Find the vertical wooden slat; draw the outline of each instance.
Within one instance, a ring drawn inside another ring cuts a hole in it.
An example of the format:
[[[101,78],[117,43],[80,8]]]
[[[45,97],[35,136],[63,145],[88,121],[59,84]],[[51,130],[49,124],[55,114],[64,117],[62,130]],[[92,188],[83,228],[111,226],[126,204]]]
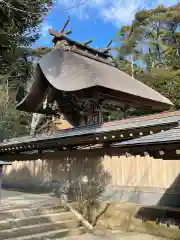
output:
[[[4,183],[14,183],[18,182],[39,184],[53,181],[64,182],[68,180],[71,181],[76,180],[82,173],[86,174],[91,179],[95,173],[97,176],[98,166],[99,163],[99,169],[103,167],[101,170],[102,175],[103,171],[111,175],[110,184],[122,187],[163,188],[169,188],[175,180],[180,172],[180,160],[167,160],[157,159],[147,156],[142,157],[137,155],[137,156],[126,157],[125,155],[115,156],[117,155],[111,156],[105,155],[101,157],[97,155],[88,153],[87,156],[83,154],[77,156],[72,153],[68,153],[66,157],[58,156],[55,158],[44,159],[33,161],[35,160],[23,161],[14,161],[11,166],[4,167],[3,179]]]

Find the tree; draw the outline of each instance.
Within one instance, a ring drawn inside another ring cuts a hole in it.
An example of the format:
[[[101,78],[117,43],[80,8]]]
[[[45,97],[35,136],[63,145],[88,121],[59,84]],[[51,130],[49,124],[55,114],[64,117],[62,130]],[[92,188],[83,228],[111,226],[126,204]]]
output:
[[[17,63],[18,67],[17,66],[11,74],[8,80],[9,84],[9,89],[10,89],[15,93],[14,91],[16,88],[16,93],[17,94],[13,94],[13,96],[17,95],[16,100],[14,97],[12,100],[20,102],[26,93],[27,85],[28,81],[30,81],[31,82],[34,76],[35,65],[39,58],[44,54],[51,50],[51,48],[47,47],[38,47],[40,48],[28,49],[28,50],[24,56],[19,58],[16,63]]]
[[[29,0],[22,1],[18,0],[10,0],[6,1],[2,0],[0,3],[0,14],[1,18],[0,25],[0,57],[1,55],[0,62],[1,66],[0,73],[4,75],[9,73],[10,69],[14,68],[17,60],[27,54],[27,52],[31,45],[37,40],[40,35],[39,30],[39,25],[42,21],[44,16],[48,11],[52,3],[52,0],[34,0],[33,2]]]
[[[128,56],[134,55],[134,53],[137,53],[136,64],[134,71],[134,76],[138,79],[156,90],[173,101],[175,108],[179,108],[180,105],[178,89],[180,85],[180,74],[179,70],[180,66],[180,34],[179,30],[180,24],[180,4],[167,8],[161,5],[154,9],[141,11],[136,13],[135,18],[131,26],[125,26],[120,29],[118,36],[118,48],[117,46],[118,54],[117,61],[120,69],[125,70],[130,75],[132,75],[130,69],[130,62],[127,63]],[[151,111],[137,111],[130,114],[144,114],[151,113]],[[123,66],[122,58],[125,61]]]
[[[148,59],[148,66],[152,68],[157,67],[169,67],[172,69],[178,69],[176,65],[177,61],[179,64],[180,40],[180,34],[179,30],[180,22],[180,4],[175,5],[175,6],[167,8],[161,5],[154,9],[150,10],[144,10],[136,13],[135,18],[131,26],[128,26],[128,32],[124,40],[121,44],[121,55],[126,56],[133,53],[134,49],[138,50],[139,46],[146,60]],[[120,31],[121,33],[124,27],[122,27]],[[172,58],[172,52],[174,53]]]
[[[118,34],[117,42],[119,42],[120,46],[115,49],[118,50],[119,53],[117,57],[117,62],[119,66],[119,67],[123,68],[124,65],[124,69],[120,69],[128,73],[134,78],[135,68],[137,68],[136,64],[137,60],[141,58],[141,49],[137,48],[137,47],[135,44],[131,46],[130,44],[129,46],[130,41],[129,36],[130,36],[131,26],[122,26]],[[125,57],[127,58],[124,58]]]
[[[1,84],[0,87],[0,92],[1,96],[0,101],[0,141],[8,137],[14,137],[18,135],[22,135],[27,132],[28,132],[28,124],[30,121],[30,116],[26,113],[19,112],[15,110],[14,104],[13,101],[9,100],[9,99],[6,92],[7,90],[6,86],[5,86]]]
[[[159,68],[155,68],[150,72],[143,72],[143,74],[139,75],[138,78],[140,80],[151,87],[155,89],[159,92],[166,97],[170,98],[174,104],[174,108],[176,109],[180,107],[180,98],[179,94],[180,84],[180,71],[173,71],[169,69]]]
[[[19,112],[14,109],[14,102],[16,99],[16,95],[18,91],[18,101],[22,98],[25,93],[25,86],[27,82],[32,76],[33,62],[34,58],[38,57],[47,48],[36,49],[32,49],[31,46],[40,36],[39,29],[39,25],[43,19],[44,15],[48,12],[52,4],[52,0],[32,0],[34,1],[27,0],[23,1],[17,0],[2,0],[0,3],[0,17],[1,15],[0,25],[0,93],[3,97],[0,107],[1,114],[0,129],[5,130],[3,136],[11,136],[27,132],[27,128],[20,124],[22,121],[28,123],[29,119],[28,114]]]

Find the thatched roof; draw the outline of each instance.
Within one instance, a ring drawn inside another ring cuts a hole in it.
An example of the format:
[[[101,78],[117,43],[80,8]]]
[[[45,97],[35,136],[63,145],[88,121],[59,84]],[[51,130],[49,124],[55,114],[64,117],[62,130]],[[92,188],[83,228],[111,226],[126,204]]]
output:
[[[18,109],[32,112],[36,112],[38,107],[43,99],[49,84],[56,90],[59,91],[59,98],[65,92],[75,93],[83,98],[103,95],[105,99],[113,99],[117,101],[131,103],[151,108],[162,109],[166,109],[173,105],[172,102],[154,90],[111,65],[100,60],[92,59],[95,57],[80,54],[76,51],[65,51],[61,49],[56,49],[44,55],[40,60],[37,66],[35,80],[33,85],[30,91],[23,101],[18,105]]]
[[[57,102],[60,111],[73,126],[78,126],[83,118],[81,114],[81,101],[86,101],[86,100],[95,102],[95,109],[99,108],[107,104],[111,106],[119,107],[124,104],[137,105],[145,108],[168,109],[173,103],[152,89],[123,72],[118,69],[110,53],[112,40],[107,45],[104,49],[97,49],[87,45],[92,42],[91,40],[83,43],[72,40],[68,36],[73,30],[64,31],[71,19],[68,18],[61,31],[49,30],[50,34],[54,36],[53,42],[55,43],[55,48],[41,58],[36,68],[36,72],[34,82],[27,96],[17,105],[17,109],[29,112],[35,112],[48,114],[52,114],[51,109],[43,109],[43,103],[46,97],[49,103]],[[88,109],[85,110],[89,113],[91,111],[88,104]]]

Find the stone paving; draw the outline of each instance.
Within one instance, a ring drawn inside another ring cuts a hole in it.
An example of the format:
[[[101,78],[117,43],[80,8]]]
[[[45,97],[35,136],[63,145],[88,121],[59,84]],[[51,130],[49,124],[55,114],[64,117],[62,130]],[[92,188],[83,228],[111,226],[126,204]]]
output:
[[[48,194],[43,194],[25,193],[17,191],[7,190],[2,190],[0,208],[3,209],[9,208],[20,207],[18,206],[24,207],[28,204],[28,207],[38,206],[39,204],[39,207],[43,205],[49,205],[53,203],[58,203],[59,199]],[[64,240],[110,240],[108,239],[115,240],[141,240],[139,239],[146,240],[161,240],[165,238],[154,237],[156,236],[151,236],[147,234],[131,233],[116,232],[116,233],[107,232],[107,233],[98,232],[95,234],[85,234],[81,236],[77,236],[65,238]]]

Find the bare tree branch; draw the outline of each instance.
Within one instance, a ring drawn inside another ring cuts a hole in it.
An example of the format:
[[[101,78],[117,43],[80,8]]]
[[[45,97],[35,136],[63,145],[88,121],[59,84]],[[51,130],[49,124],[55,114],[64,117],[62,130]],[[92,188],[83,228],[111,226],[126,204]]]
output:
[[[37,15],[35,16],[39,15],[43,15],[41,14],[40,14],[24,10],[14,7],[13,5],[9,3],[4,0],[0,0],[0,3],[2,3],[6,5],[6,7],[7,7],[12,10],[20,12],[27,13],[29,15]],[[87,1],[88,3],[88,0],[84,0],[84,1],[77,3],[76,3],[73,5],[69,7],[63,9],[66,11],[71,9],[80,7],[86,3]],[[21,1],[21,3],[26,4],[26,3],[25,1]],[[36,3],[36,1],[36,0],[32,2],[35,3]]]
[[[89,1],[87,0],[85,0],[79,3],[76,3],[73,5],[69,7],[63,9],[66,11],[74,8],[80,7],[86,3],[87,2]]]

